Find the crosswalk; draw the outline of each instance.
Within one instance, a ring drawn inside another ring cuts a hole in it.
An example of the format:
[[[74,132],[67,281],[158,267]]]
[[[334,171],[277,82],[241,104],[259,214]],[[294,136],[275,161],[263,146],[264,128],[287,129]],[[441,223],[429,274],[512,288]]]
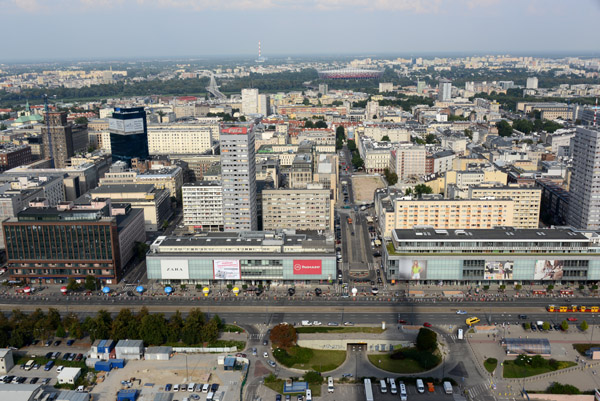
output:
[[[481,383],[469,388],[467,392],[469,396],[469,399],[473,400],[477,400],[482,398],[483,396],[491,394],[489,392],[491,384],[490,384],[488,380],[486,383]]]

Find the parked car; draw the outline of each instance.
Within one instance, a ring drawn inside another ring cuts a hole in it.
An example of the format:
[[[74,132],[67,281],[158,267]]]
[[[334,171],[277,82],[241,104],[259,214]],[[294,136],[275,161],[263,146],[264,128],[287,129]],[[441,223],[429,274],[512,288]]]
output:
[[[354,323],[349,321],[345,322],[344,321],[344,326],[354,326]]]
[[[172,387],[172,384],[166,384],[165,387],[165,391],[171,391]]]
[[[269,365],[270,366],[273,368],[277,367],[276,366],[276,363],[274,361],[270,360],[269,360],[267,362]]]
[[[72,346],[74,344],[75,340],[71,339],[67,341],[66,344],[68,346]]]
[[[61,340],[57,340],[54,342],[54,346],[59,346],[61,344]]]
[[[424,327],[431,328],[432,326],[433,325],[427,322],[426,321],[423,325]]]
[[[52,343],[52,340],[47,340],[44,344],[45,347],[49,347]]]

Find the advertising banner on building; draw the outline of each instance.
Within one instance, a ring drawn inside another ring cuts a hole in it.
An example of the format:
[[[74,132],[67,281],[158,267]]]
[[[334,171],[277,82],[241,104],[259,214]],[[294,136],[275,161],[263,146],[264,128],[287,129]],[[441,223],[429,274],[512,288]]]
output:
[[[216,280],[241,280],[241,273],[240,264],[239,260],[213,260],[213,278]]]
[[[427,260],[418,260],[402,259],[399,260],[398,273],[398,278],[401,280],[421,280],[427,278]]]
[[[293,275],[322,275],[322,260],[293,260]]]
[[[484,274],[484,280],[511,280],[513,277],[514,261],[486,261],[485,265]]]
[[[142,118],[129,119],[125,120],[113,118],[109,118],[109,131],[120,134],[136,134],[144,132],[144,124]]]
[[[563,275],[563,271],[564,261],[558,260],[537,260],[535,265],[534,276],[534,280],[558,280],[562,279]]]
[[[185,280],[189,279],[188,259],[162,259],[161,262],[161,279]]]

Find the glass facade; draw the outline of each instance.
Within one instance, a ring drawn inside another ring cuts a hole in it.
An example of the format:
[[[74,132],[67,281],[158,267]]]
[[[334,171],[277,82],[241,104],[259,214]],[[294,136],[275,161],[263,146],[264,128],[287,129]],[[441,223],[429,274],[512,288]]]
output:
[[[336,261],[335,256],[321,257],[298,255],[291,257],[280,257],[271,255],[252,257],[230,257],[232,259],[239,260],[241,276],[240,281],[305,281],[317,281],[332,280],[336,278]],[[224,255],[217,257],[211,257],[181,256],[177,259],[187,259],[188,271],[187,277],[180,280],[194,282],[221,282],[225,280],[214,280],[213,261],[229,257]],[[173,255],[156,255],[148,254],[146,260],[148,279],[166,280],[163,276],[162,261],[175,259]],[[295,274],[294,263],[298,259],[321,260],[321,274]]]
[[[138,158],[145,161],[149,156],[147,133],[139,134],[122,135],[113,133],[110,134],[111,146],[111,150],[113,161],[123,161],[131,165],[131,160],[134,158]]]

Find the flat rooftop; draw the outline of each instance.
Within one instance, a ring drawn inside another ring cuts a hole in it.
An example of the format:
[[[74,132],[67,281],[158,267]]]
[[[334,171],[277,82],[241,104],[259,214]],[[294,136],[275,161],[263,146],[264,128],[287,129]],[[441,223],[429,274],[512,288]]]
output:
[[[575,242],[590,241],[585,235],[567,228],[543,229],[516,229],[509,227],[505,228],[487,229],[436,229],[428,227],[426,228],[402,229],[393,230],[393,236],[396,241],[469,241],[486,240],[509,241],[568,241]]]

